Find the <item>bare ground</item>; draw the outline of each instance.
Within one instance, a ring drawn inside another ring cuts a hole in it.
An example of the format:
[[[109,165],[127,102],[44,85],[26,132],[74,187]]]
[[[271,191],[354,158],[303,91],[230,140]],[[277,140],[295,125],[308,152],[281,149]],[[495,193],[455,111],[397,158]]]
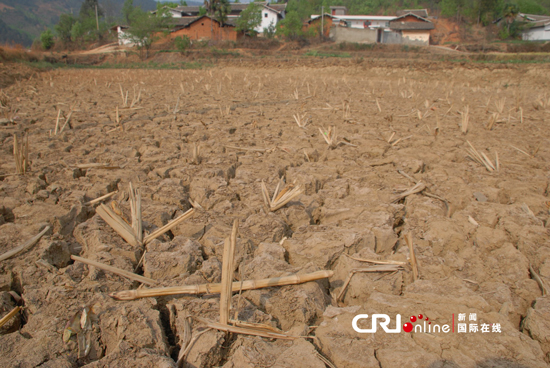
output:
[[[4,176],[0,182],[0,254],[10,250],[50,225],[52,229],[30,250],[0,263],[0,310],[2,317],[18,303],[26,308],[0,331],[0,366],[53,367],[173,366],[183,340],[186,315],[218,319],[218,295],[162,297],[125,302],[111,300],[106,293],[138,287],[136,283],[69,259],[72,253],[133,272],[145,250],[144,262],[137,272],[166,286],[220,282],[223,239],[229,235],[233,219],[240,219],[235,276],[237,280],[265,278],[325,269],[334,270],[333,278],[301,285],[247,291],[233,297],[233,310],[240,320],[269,324],[302,338],[289,342],[210,331],[200,336],[187,357],[188,367],[324,367],[320,354],[339,367],[546,367],[550,358],[550,305],[529,267],[547,284],[550,278],[548,130],[548,66],[538,65],[502,68],[438,63],[328,61],[315,59],[297,61],[229,61],[209,70],[63,70],[43,73],[9,87],[0,95],[8,118],[0,128],[1,141],[0,174],[14,173],[13,133],[29,132],[31,169],[25,176]],[[107,226],[86,202],[117,189],[118,193],[106,202],[116,201],[129,218],[128,187],[130,181],[143,192],[144,229],[149,233],[190,208],[190,201],[201,206],[194,217],[145,247],[132,247]],[[490,325],[490,332],[440,333],[359,334],[352,329],[351,321],[358,313],[381,313],[404,318],[421,313],[436,325],[449,324],[462,313],[477,315],[469,324]],[[410,255],[403,236],[412,234],[420,277],[414,282],[410,266],[395,274],[355,274],[340,302],[336,300],[351,270],[370,266],[353,258],[407,261]],[[95,306],[91,353],[79,360],[74,336],[67,344],[61,339],[67,321],[87,304]],[[265,212],[260,190],[262,179],[272,191],[281,176],[289,183],[305,186],[305,193],[276,213]],[[498,153],[499,170],[490,171],[467,157],[468,140],[495,165]],[[411,188],[415,181],[424,183],[428,189],[393,203],[397,190]],[[321,133],[334,125],[339,144],[329,150]],[[72,108],[71,126],[54,136],[56,116],[61,109],[61,126]],[[76,168],[84,163],[105,163],[122,168],[113,170]],[[467,108],[470,122],[465,134],[460,131]],[[200,146],[200,163],[192,159],[193,146]],[[308,122],[305,128],[297,127],[293,114]],[[118,105],[123,131],[117,127],[115,110]],[[485,127],[493,115],[495,122],[491,131]],[[501,333],[491,330],[500,323]],[[195,333],[202,327],[194,321]]]

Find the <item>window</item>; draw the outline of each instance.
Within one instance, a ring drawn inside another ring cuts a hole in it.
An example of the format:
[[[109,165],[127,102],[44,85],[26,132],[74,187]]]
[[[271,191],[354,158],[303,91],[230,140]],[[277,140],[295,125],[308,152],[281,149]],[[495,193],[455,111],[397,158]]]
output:
[[[264,13],[264,17],[267,18],[268,18],[268,13]]]

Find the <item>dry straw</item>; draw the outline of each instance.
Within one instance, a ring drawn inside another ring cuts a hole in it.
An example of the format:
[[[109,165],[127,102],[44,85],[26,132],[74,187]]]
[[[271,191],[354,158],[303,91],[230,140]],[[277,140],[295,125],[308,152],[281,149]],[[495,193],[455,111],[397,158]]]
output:
[[[147,244],[154,239],[160,236],[179,224],[192,216],[195,210],[191,209],[150,234],[144,237],[142,227],[141,194],[139,190],[134,190],[130,182],[130,201],[132,221],[129,225],[122,216],[103,204],[100,204],[96,209],[96,213],[124,239],[132,246],[139,246]]]
[[[14,144],[13,149],[17,174],[21,175],[25,174],[29,167],[29,149],[28,134],[25,134],[24,138],[21,139],[21,142],[19,142],[16,134],[14,134]]]
[[[13,309],[6,315],[1,319],[0,320],[0,328],[4,325],[19,312],[22,308],[23,307],[17,306]]]
[[[484,152],[479,152],[468,140],[467,142],[469,146],[467,149],[467,154],[470,159],[478,163],[486,168],[490,172],[499,171],[500,165],[497,151],[495,154],[495,163],[494,165]]]
[[[222,269],[222,273],[220,297],[220,323],[226,325],[228,324],[231,305],[232,288],[232,284],[234,268],[234,257],[236,246],[236,240],[238,228],[238,220],[235,220],[233,226],[231,236],[225,240],[224,247]]]
[[[466,106],[463,112],[462,113],[462,117],[461,130],[463,134],[466,134],[468,132],[469,120],[469,106]]]
[[[410,233],[405,234],[405,240],[409,249],[410,255],[410,261],[412,266],[413,274],[413,279],[415,282],[418,278],[418,267],[414,250],[413,242],[412,237]]]
[[[309,122],[309,118],[307,118],[305,113],[301,116],[298,112],[298,114],[293,115],[295,121],[300,128],[305,128],[308,122]]]
[[[0,255],[0,261],[2,261],[8,259],[17,254],[31,247],[37,243],[41,238],[50,228],[49,226],[46,226],[39,234],[30,239],[22,245]]]
[[[211,284],[205,284],[149,289],[128,290],[110,293],[109,296],[117,300],[133,300],[148,297],[155,297],[172,295],[189,294],[193,295],[200,294],[212,294],[221,292],[221,283],[213,283]],[[299,284],[307,282],[330,277],[333,275],[333,271],[327,270],[325,271],[318,271],[311,273],[299,275],[294,275],[265,279],[240,281],[232,283],[232,292],[258,289],[269,287],[290,285]]]
[[[385,272],[395,272],[401,270],[401,265],[395,264],[384,265],[374,266],[366,268],[362,268],[352,269],[349,274],[341,290],[336,299],[336,302],[338,302],[343,298],[351,280],[353,276],[357,273],[362,273]]]
[[[287,186],[279,192],[281,187],[284,182],[282,176],[278,183],[272,198],[271,199],[264,181],[262,181],[261,186],[261,190],[264,201],[269,211],[273,212],[283,207],[291,201],[300,195],[304,192],[303,188],[299,185],[295,186],[292,184]]]
[[[141,276],[131,272],[127,271],[111,266],[95,261],[87,259],[73,255],[71,255],[71,259],[101,269],[132,280],[137,281],[141,283],[149,285],[154,285],[152,286],[159,284],[155,280]]]

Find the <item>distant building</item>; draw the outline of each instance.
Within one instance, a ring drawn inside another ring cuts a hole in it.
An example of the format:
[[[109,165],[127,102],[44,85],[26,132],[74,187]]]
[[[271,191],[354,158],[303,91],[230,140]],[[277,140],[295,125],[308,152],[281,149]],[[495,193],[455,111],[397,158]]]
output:
[[[279,21],[285,18],[286,9],[287,3],[279,4],[271,4],[268,2],[256,2],[261,8],[261,24],[255,29],[259,34],[263,33],[264,28],[269,28],[272,24],[274,28]],[[179,6],[174,8],[167,8],[173,18],[197,17],[199,15],[201,6]],[[229,21],[233,21],[239,17],[242,12],[248,7],[249,3],[230,3],[231,10],[227,17]]]
[[[208,39],[221,40],[236,41],[243,36],[242,32],[237,32],[234,19],[229,19],[223,24],[212,18],[206,15],[198,17],[188,17],[184,16],[177,20],[175,28],[170,34],[170,38],[173,39],[179,36],[186,36],[193,40],[210,40]]]
[[[516,18],[516,21],[526,22],[526,28],[522,32],[522,39],[529,41],[546,41],[550,40],[550,17],[546,16],[536,15],[520,13]]]
[[[430,39],[430,31],[435,28],[433,23],[427,19],[413,13],[409,12],[398,17],[392,20],[389,24],[391,31],[401,35],[401,43],[404,44],[424,46],[428,46]]]
[[[331,14],[332,16],[347,15],[347,8],[344,6],[331,6],[330,8]]]
[[[304,30],[313,28],[319,32],[321,28],[321,19],[325,26],[324,35],[330,34],[330,37],[336,42],[377,43],[421,45],[428,46],[430,41],[430,33],[435,27],[433,23],[428,19],[428,13],[426,9],[399,10],[396,16],[360,15],[348,15],[346,7],[340,6],[330,6],[331,14],[326,14],[322,17],[319,15],[312,15],[310,20],[304,23]],[[330,32],[327,32],[327,24],[329,24]]]

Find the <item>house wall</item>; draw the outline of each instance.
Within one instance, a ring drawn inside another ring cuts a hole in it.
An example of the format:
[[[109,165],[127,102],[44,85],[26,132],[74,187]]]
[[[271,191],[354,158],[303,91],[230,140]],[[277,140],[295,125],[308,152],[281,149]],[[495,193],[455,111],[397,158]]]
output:
[[[123,46],[123,45],[127,46],[131,46],[135,45],[131,41],[127,39],[127,35],[125,31],[119,26],[117,27],[118,43],[119,45]]]
[[[179,36],[186,36],[193,40],[211,39],[212,35],[214,40],[224,40],[237,41],[239,34],[235,31],[235,27],[220,27],[217,22],[213,22],[208,18],[204,18],[195,22],[188,27],[175,31],[170,33],[170,38],[174,39]]]
[[[409,45],[428,46],[429,42],[430,33],[428,30],[402,30],[402,43]]]
[[[401,44],[403,43],[402,38],[402,36],[400,32],[390,31],[384,31],[383,34],[382,39],[382,43],[389,44]]]
[[[524,30],[522,34],[522,39],[525,40],[531,41],[544,40],[550,40],[550,26],[545,26],[547,27],[539,27],[527,30]]]
[[[263,33],[263,29],[269,27],[271,23],[275,26],[276,26],[278,21],[278,17],[277,13],[276,13],[271,10],[264,8],[262,8],[261,13],[261,19],[262,19],[261,23],[255,30],[259,33]]]
[[[337,43],[347,42],[358,43],[376,43],[378,30],[366,29],[358,29],[343,27],[336,26],[331,28],[330,33],[330,38],[334,40]]]

